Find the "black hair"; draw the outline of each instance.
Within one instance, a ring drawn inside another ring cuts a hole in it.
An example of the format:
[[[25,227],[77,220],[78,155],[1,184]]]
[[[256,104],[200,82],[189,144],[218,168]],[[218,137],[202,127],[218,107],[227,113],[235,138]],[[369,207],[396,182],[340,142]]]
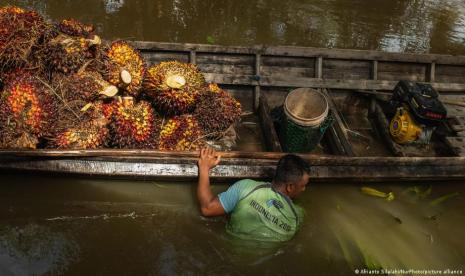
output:
[[[310,167],[308,163],[300,157],[296,155],[292,154],[287,154],[280,159],[277,166],[274,178],[274,183],[278,185],[289,183],[294,183],[300,181],[305,173],[310,175]]]

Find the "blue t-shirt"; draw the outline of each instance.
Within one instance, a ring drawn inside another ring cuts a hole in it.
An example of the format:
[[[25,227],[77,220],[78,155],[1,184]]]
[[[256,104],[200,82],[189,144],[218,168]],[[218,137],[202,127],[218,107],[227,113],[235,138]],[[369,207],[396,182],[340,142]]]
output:
[[[245,179],[237,182],[228,188],[228,190],[218,195],[220,202],[224,209],[226,213],[231,213],[235,207],[237,203],[244,195],[248,193],[254,188],[259,185],[265,184],[267,182],[259,182],[249,179]]]

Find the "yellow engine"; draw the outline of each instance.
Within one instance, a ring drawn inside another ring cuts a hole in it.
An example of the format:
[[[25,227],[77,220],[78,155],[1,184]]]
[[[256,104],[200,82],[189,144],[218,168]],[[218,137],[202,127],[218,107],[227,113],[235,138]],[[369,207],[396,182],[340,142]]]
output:
[[[419,140],[420,136],[422,136],[423,131],[423,127],[417,123],[409,112],[408,108],[405,106],[397,108],[396,115],[392,118],[390,125],[390,131],[391,135],[395,142],[401,144],[405,144],[413,142]]]

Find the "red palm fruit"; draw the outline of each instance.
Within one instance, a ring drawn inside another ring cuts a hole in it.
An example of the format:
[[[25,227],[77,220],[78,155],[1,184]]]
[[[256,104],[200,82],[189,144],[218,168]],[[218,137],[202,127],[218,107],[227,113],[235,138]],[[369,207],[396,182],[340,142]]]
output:
[[[54,86],[62,99],[66,100],[67,102],[76,101],[80,101],[82,105],[97,100],[115,96],[119,90],[114,86],[105,81],[99,73],[95,72],[83,71],[85,72],[75,73],[68,76],[60,75],[55,75],[53,82]]]
[[[83,37],[88,38],[94,35],[94,26],[92,25],[88,25],[81,22],[72,18],[70,19],[65,19],[60,22],[57,27],[59,31],[65,34],[70,36]]]
[[[110,125],[113,146],[120,148],[147,148],[152,149],[157,147],[157,141],[159,130],[159,120],[154,113],[153,109],[149,103],[141,100],[139,103],[134,103],[134,98],[130,97],[123,97],[125,98],[114,101],[112,111],[112,121]]]
[[[123,90],[126,95],[136,97],[139,95],[146,69],[145,62],[139,52],[126,42],[124,41],[118,41],[112,43],[110,47],[107,49],[106,54],[103,58],[103,61],[106,71],[104,75],[107,81]]]
[[[54,147],[68,149],[92,149],[104,147],[109,136],[109,131],[107,127],[107,120],[103,117],[96,119],[90,119],[82,122],[76,126],[67,128],[63,131],[57,135],[53,142]]]
[[[221,134],[225,131],[232,125],[240,121],[241,111],[241,104],[228,93],[220,88],[215,84],[210,84],[201,96],[194,112],[195,117],[198,119],[199,123],[206,134],[211,134],[210,138],[221,138]]]
[[[26,74],[24,75],[19,75],[14,78],[9,79],[0,98],[0,114],[1,126],[5,132],[12,128],[16,129],[17,131],[30,133],[37,136],[38,138],[52,135],[57,116],[57,103],[55,98],[49,88],[45,85],[36,77],[31,75]]]
[[[202,147],[204,143],[203,137],[203,133],[195,117],[191,115],[183,115],[179,116],[175,116],[165,122],[161,129],[159,143],[159,150],[170,150],[183,151],[196,150]]]
[[[60,34],[49,41],[45,47],[41,55],[51,72],[58,72],[67,74],[75,72],[82,68],[86,62],[90,62],[95,56],[96,49],[101,43],[101,39],[97,36],[95,36],[91,39],[80,37],[72,37],[62,34]]]
[[[34,11],[29,11],[13,6],[8,6],[0,8],[0,71],[6,68],[15,68],[27,64],[33,47],[38,43],[44,34],[49,28],[48,24],[43,17]]]
[[[203,75],[194,64],[183,63],[176,61],[162,62],[156,66],[152,66],[148,71],[143,85],[145,94],[152,99],[155,107],[159,111],[167,115],[177,115],[191,112],[194,108],[201,89],[205,84],[205,80]]]

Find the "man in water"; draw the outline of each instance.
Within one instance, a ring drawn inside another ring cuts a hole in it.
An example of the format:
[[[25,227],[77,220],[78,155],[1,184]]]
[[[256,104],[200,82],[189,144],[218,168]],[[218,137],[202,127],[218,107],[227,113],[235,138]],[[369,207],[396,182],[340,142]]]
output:
[[[292,238],[302,223],[303,215],[303,210],[291,201],[306,189],[309,179],[309,165],[300,157],[290,154],[284,156],[279,160],[274,178],[271,183],[262,182],[246,179],[238,181],[226,191],[217,195],[213,195],[210,185],[209,171],[220,163],[220,157],[212,148],[203,148],[200,153],[200,157],[198,161],[199,175],[197,194],[200,205],[200,209],[203,216],[220,216],[226,214],[231,215],[226,230],[233,235],[245,239],[251,239],[265,241],[285,241]]]

